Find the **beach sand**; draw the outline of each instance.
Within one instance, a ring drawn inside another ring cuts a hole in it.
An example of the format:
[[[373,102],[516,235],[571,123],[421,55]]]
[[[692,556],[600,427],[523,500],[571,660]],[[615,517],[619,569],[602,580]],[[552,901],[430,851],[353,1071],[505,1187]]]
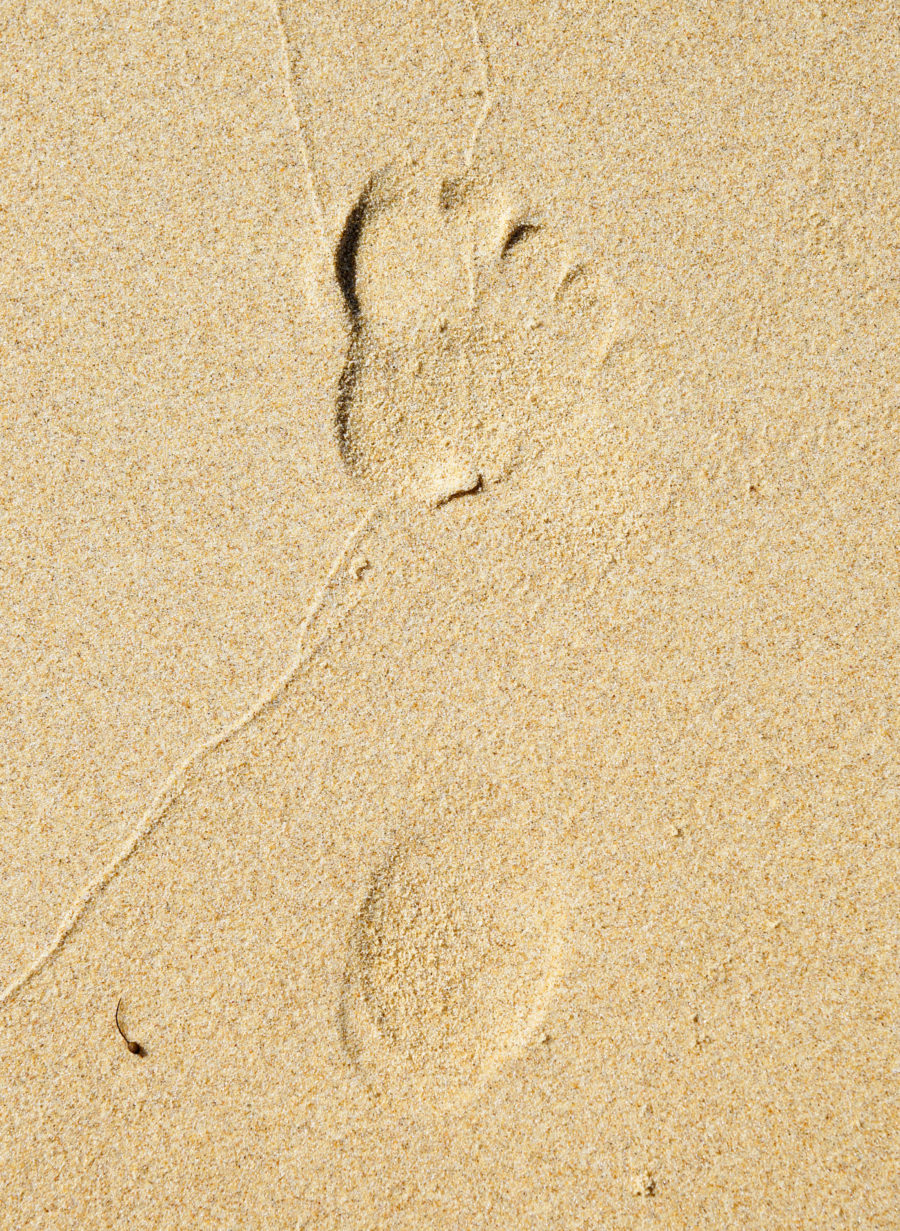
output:
[[[897,895],[900,447],[897,361],[898,30],[889,5],[467,3],[160,3],[7,5],[0,39],[0,449],[3,461],[0,596],[0,1228],[566,1229],[889,1228],[898,1226]]]

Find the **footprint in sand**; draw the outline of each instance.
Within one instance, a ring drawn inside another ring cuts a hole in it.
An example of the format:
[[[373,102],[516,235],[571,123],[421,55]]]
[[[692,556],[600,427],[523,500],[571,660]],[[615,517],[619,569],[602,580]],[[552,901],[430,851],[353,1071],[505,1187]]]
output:
[[[340,453],[349,470],[382,493],[402,490],[435,507],[450,498],[498,482],[560,434],[586,375],[597,370],[614,342],[617,320],[612,289],[593,261],[579,258],[556,227],[540,215],[472,182],[427,179],[410,167],[374,175],[350,212],[336,253],[335,268],[349,322],[350,342],[337,398],[336,429]]]
[[[597,369],[615,338],[616,317],[610,287],[590,263],[577,260],[555,230],[536,213],[515,208],[469,183],[424,181],[411,169],[373,176],[347,218],[334,263],[349,323],[350,339],[337,397],[336,435],[348,471],[370,485],[379,499],[394,497],[438,508],[456,497],[488,491],[564,431],[566,403],[577,394],[585,368]],[[350,1059],[381,1094],[438,1108],[474,1095],[482,1082],[526,1039],[546,1006],[567,913],[565,889],[554,865],[553,818],[537,818],[520,799],[499,798],[481,783],[450,819],[442,806],[415,811],[372,880],[350,931],[339,1018],[342,1041]],[[458,800],[459,782],[445,787]]]
[[[351,926],[339,1013],[340,1036],[350,1060],[379,1093],[421,1110],[437,1111],[475,1096],[481,1084],[518,1048],[533,1040],[549,999],[566,925],[571,888],[553,859],[554,818],[530,815],[527,803],[484,784],[467,794],[463,817],[437,806],[429,817],[417,812],[383,864],[372,875],[368,892]]]

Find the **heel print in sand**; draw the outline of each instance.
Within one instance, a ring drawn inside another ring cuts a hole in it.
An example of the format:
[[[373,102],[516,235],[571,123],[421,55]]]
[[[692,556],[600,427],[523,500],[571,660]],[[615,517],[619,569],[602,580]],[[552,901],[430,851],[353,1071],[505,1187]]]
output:
[[[616,336],[616,311],[611,287],[593,261],[578,259],[552,223],[472,181],[440,181],[419,176],[415,166],[375,174],[349,214],[336,252],[335,269],[350,327],[350,339],[336,406],[336,436],[341,455],[350,472],[367,479],[381,494],[402,488],[431,506],[505,478],[516,465],[563,432],[586,370],[597,372]]]
[[[490,791],[470,800],[464,817],[444,818],[440,807],[399,840],[373,876],[350,930],[339,1016],[340,1035],[349,1059],[371,1090],[394,1104],[415,1106],[416,1112],[439,1112],[476,1096],[481,1085],[536,1031],[552,991],[564,931],[568,923],[567,893],[552,858],[552,832],[509,793],[502,799]]]

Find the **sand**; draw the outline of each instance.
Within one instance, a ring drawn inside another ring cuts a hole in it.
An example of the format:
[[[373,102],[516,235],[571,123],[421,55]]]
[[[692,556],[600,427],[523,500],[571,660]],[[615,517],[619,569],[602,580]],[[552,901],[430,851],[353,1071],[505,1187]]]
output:
[[[890,5],[468,3],[29,4],[5,6],[0,43],[0,404],[3,418],[0,631],[0,1228],[359,1228],[886,1228],[900,1225],[896,1085],[900,443],[897,361],[898,30]]]

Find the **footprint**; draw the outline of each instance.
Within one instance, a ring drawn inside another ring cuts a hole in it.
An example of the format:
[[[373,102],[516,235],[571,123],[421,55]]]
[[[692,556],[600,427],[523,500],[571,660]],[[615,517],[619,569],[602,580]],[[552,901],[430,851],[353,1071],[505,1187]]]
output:
[[[383,500],[409,497],[432,508],[500,483],[561,433],[583,385],[603,362],[616,336],[616,310],[611,288],[593,263],[576,260],[556,226],[475,181],[431,181],[409,166],[374,175],[351,210],[336,252],[335,269],[349,324],[349,343],[337,401],[337,437],[343,462]],[[483,781],[464,787],[449,774],[451,796],[410,809],[393,846],[371,877],[349,931],[338,1018],[345,1053],[369,1089],[388,1103],[442,1111],[473,1096],[535,1028],[551,993],[571,895],[553,864],[559,853],[553,823],[532,805]],[[423,608],[441,592],[461,593],[458,585],[424,587]]]
[[[558,869],[553,866],[553,822],[530,811],[526,802],[487,784],[465,791],[465,807],[438,802],[427,824],[419,807],[411,832],[400,838],[373,877],[351,927],[339,1014],[340,1034],[346,1053],[371,1090],[391,1104],[439,1113],[475,1098],[485,1081],[536,1031],[552,992],[570,898]]]
[[[474,180],[440,181],[419,175],[414,165],[374,175],[349,215],[336,253],[335,269],[349,323],[350,339],[337,399],[336,424],[340,453],[350,472],[367,480],[381,496],[402,491],[435,508],[454,496],[495,484],[565,431],[567,411],[577,402],[586,372],[595,373],[614,343],[618,318],[611,286],[592,260],[578,260],[557,226]]]

